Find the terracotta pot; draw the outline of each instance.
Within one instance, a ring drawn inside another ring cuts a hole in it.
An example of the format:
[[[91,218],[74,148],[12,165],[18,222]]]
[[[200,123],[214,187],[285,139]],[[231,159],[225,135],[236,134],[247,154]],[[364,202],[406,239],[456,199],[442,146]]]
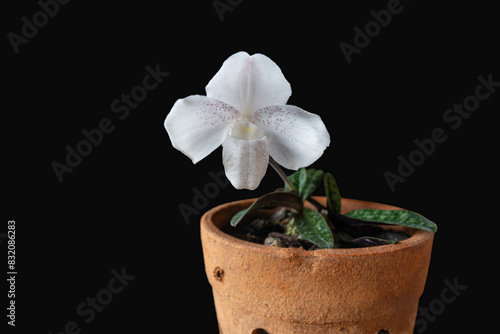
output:
[[[255,200],[243,200],[222,205],[208,211],[201,219],[201,233],[206,273],[212,288],[220,332],[224,334],[239,334],[346,333],[374,334],[378,333],[409,334],[413,333],[419,298],[423,293],[430,260],[433,237],[433,233],[426,231],[400,228],[412,237],[397,244],[355,249],[326,249],[310,251],[294,248],[281,248],[256,244],[238,239],[224,233],[220,229],[229,224],[230,218],[240,210],[249,206]],[[342,198],[342,207],[345,212],[361,208],[400,209],[395,207],[376,203]]]

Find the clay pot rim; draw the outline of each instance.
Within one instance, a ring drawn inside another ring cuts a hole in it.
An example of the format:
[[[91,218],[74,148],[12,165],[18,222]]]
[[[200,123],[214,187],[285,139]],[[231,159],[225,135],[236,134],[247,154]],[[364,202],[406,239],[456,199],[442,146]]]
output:
[[[274,247],[255,243],[239,239],[223,232],[213,222],[214,217],[223,212],[237,206],[244,208],[249,206],[257,198],[229,202],[215,207],[206,212],[201,219],[202,227],[216,239],[237,248],[250,252],[268,253],[269,255],[287,258],[298,256],[303,257],[333,256],[348,257],[375,255],[400,251],[417,246],[426,242],[433,237],[433,232],[422,230],[391,225],[392,228],[400,229],[411,236],[407,239],[394,244],[360,248],[347,248],[308,250],[297,248],[288,248]],[[375,205],[380,206],[385,209],[400,209],[402,208],[378,203],[346,198],[342,198],[342,201],[363,203],[371,206]]]

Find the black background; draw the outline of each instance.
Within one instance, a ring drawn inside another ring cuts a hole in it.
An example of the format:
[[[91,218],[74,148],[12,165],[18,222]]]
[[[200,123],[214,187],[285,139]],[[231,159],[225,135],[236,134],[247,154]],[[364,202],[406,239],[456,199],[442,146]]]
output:
[[[15,53],[7,35],[11,32],[21,35],[24,15],[30,20],[41,7],[35,2],[5,3],[2,11],[4,78],[2,105],[3,169],[2,232],[6,232],[8,219],[16,220],[16,328],[6,327],[7,318],[2,314],[2,327],[14,332],[60,333],[68,322],[75,321],[83,333],[152,332],[218,333],[210,286],[205,277],[199,234],[200,213],[191,215],[188,225],[177,207],[181,203],[192,206],[194,187],[201,190],[211,179],[208,173],[222,171],[220,148],[196,165],[172,147],[162,123],[176,99],[204,92],[204,88],[226,58],[239,50],[267,55],[279,65],[294,91],[288,102],[321,116],[331,134],[332,144],[312,167],[333,171],[344,196],[392,204],[422,213],[439,225],[422,306],[435,305],[448,279],[468,288],[426,325],[425,333],[442,333],[458,326],[463,332],[483,332],[491,322],[497,291],[494,275],[498,252],[492,247],[498,238],[493,230],[497,172],[493,164],[498,151],[495,133],[500,87],[454,131],[442,118],[445,111],[474,93],[480,75],[499,81],[498,16],[490,5],[450,2],[438,6],[433,1],[401,0],[402,11],[348,63],[339,46],[341,42],[353,43],[355,26],[362,28],[373,19],[369,11],[387,9],[387,1],[357,2],[269,2],[244,0],[219,17],[211,1],[120,2],[110,3],[73,1],[59,7],[59,12]],[[406,157],[417,148],[413,140],[429,138],[433,129],[442,128],[448,138],[392,192],[383,176],[385,171],[397,172],[399,155]],[[65,173],[60,183],[50,164],[65,161],[67,144],[74,148],[84,138],[81,131],[95,129],[103,118],[109,118],[115,127],[71,173]],[[75,312],[78,305],[108,286],[112,269],[121,270],[136,277],[88,324]],[[147,66],[156,67],[171,74],[122,120],[109,108],[112,102],[142,83]],[[206,205],[206,209],[232,200],[259,196],[282,185],[278,176],[270,169],[259,188],[253,192],[226,187]],[[7,308],[7,285],[2,284],[2,309]]]

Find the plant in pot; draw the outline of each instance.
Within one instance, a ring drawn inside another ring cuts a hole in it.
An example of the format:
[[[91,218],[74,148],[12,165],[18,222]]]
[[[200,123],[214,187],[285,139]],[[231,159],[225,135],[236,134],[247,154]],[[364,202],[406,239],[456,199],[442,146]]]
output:
[[[388,205],[351,199],[342,198],[333,174],[316,169],[305,169],[321,156],[330,143],[329,133],[320,117],[295,106],[285,105],[291,94],[291,87],[278,66],[269,58],[261,54],[249,55],[245,52],[238,52],[228,58],[206,87],[206,96],[194,95],[176,101],[165,121],[165,126],[174,147],[192,159],[195,164],[222,145],[222,157],[226,175],[236,189],[257,189],[270,164],[284,181],[283,188],[255,199],[241,200],[218,206],[205,213],[201,220],[201,234],[206,274],[212,287],[220,333],[228,334],[353,333],[412,333],[418,308],[418,301],[424,290],[436,224],[417,213]],[[312,196],[317,189],[324,189],[325,196]],[[288,177],[280,166],[296,171]]]

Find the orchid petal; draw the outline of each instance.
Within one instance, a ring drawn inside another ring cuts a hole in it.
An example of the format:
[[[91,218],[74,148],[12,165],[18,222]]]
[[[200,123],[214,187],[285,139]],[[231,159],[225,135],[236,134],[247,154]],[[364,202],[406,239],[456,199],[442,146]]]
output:
[[[318,159],[329,145],[330,141],[330,136],[323,122],[319,116],[308,112],[298,107],[289,105],[275,105],[258,109],[253,116],[253,123],[259,127],[268,139],[269,143],[269,151],[272,158],[279,164],[289,169],[296,170],[302,167],[307,167]]]
[[[177,100],[165,120],[164,125],[168,133],[174,147],[192,159],[193,163],[196,163],[204,158],[222,144],[228,132],[230,127],[238,118],[239,112],[232,107],[220,101],[197,95],[193,95],[182,99]]]
[[[269,160],[269,154],[267,138],[249,140],[237,138],[228,135],[223,143],[223,163],[225,168],[225,172],[227,177],[236,189],[248,189],[253,190],[257,188],[266,172]]]
[[[291,94],[291,86],[285,78],[281,70],[276,63],[266,56],[261,54],[255,54],[251,56],[245,52],[239,52],[229,57],[211,80],[206,87],[207,96],[224,102],[233,106],[238,110],[246,114],[250,114],[259,108],[271,105],[280,105],[286,103]]]

